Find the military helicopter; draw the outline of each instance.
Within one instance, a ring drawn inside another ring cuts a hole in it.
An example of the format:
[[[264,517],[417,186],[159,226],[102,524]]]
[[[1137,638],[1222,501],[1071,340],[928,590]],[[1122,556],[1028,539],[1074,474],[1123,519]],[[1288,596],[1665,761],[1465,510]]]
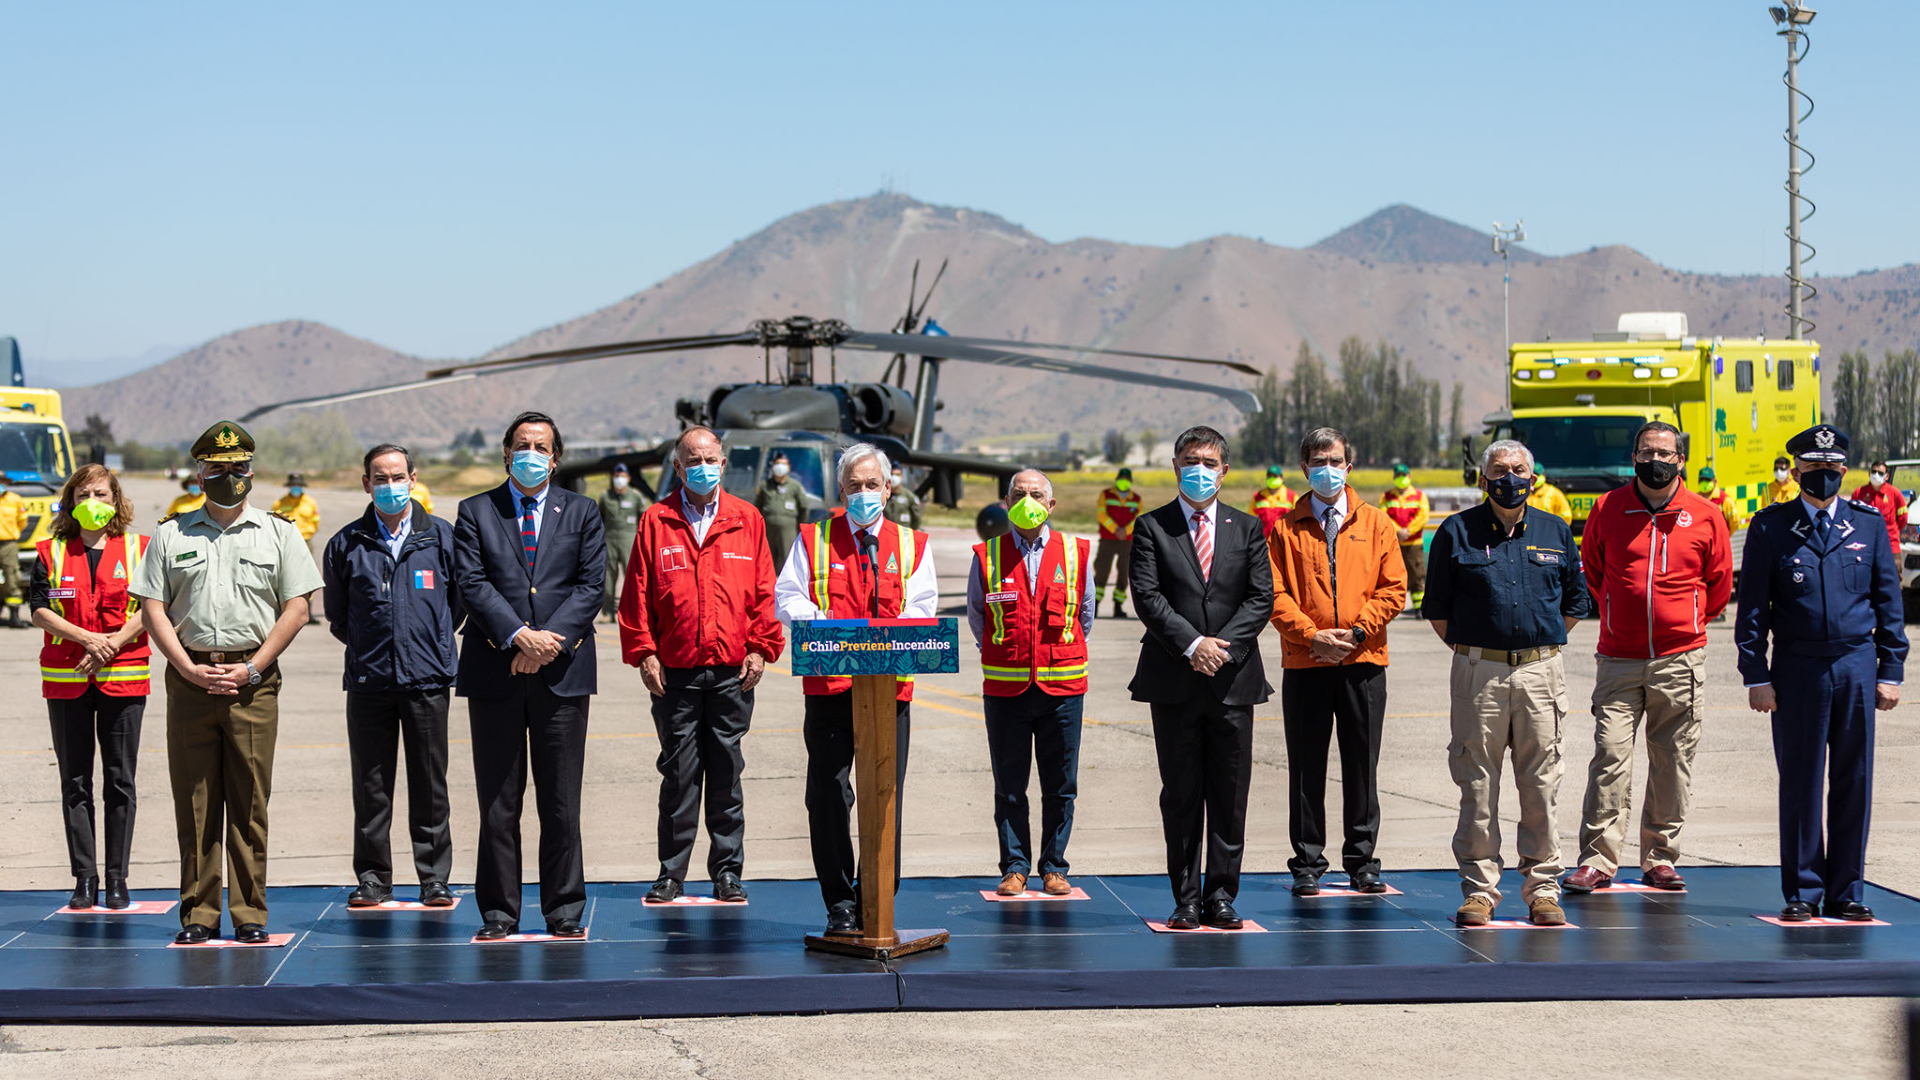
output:
[[[839,500],[835,474],[840,450],[857,442],[870,442],[909,470],[920,496],[951,509],[962,499],[964,473],[992,477],[1002,495],[1021,463],[932,450],[942,363],[953,361],[1054,372],[1214,395],[1250,414],[1260,411],[1257,397],[1245,389],[1038,355],[1027,350],[1114,355],[1207,365],[1258,377],[1259,370],[1246,363],[1127,350],[951,336],[924,312],[948,264],[944,260],[925,295],[918,294],[916,260],[906,311],[887,334],[857,331],[841,320],[799,316],[755,321],[739,333],[658,338],[570,348],[479,361],[431,370],[420,380],[268,404],[245,414],[243,423],[280,409],[324,406],[473,379],[587,361],[725,347],[753,347],[762,350],[766,367],[762,381],[720,385],[704,398],[679,398],[674,413],[683,428],[705,424],[720,436],[729,458],[721,486],[730,493],[750,501],[776,450],[787,456],[792,474],[808,492],[811,514],[823,517]],[[648,497],[657,499],[677,484],[671,464],[672,439],[653,447],[581,461],[563,461],[555,480],[574,489],[624,463]],[[892,355],[878,382],[840,382],[837,375],[837,353],[843,351]],[[816,381],[818,351],[826,350],[827,382]],[[912,391],[906,388],[910,354],[919,358]],[[658,482],[648,485],[643,472],[658,468]],[[778,350],[785,358],[776,378],[773,357]]]

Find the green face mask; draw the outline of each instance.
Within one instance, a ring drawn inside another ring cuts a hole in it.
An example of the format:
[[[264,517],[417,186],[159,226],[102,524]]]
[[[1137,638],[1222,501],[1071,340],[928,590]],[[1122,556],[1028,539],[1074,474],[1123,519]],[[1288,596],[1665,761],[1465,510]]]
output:
[[[1410,476],[1397,476],[1392,480],[1396,489],[1404,491],[1411,486]]]
[[[113,520],[117,512],[113,506],[96,499],[90,498],[82,501],[72,508],[70,512],[73,518],[84,530],[95,531],[102,529]]]
[[[1120,479],[1115,482],[1115,489],[1124,494],[1130,490],[1133,482],[1129,479]]]
[[[1047,521],[1050,511],[1042,504],[1031,496],[1026,495],[1008,509],[1009,520],[1018,528],[1029,530],[1035,529]]]

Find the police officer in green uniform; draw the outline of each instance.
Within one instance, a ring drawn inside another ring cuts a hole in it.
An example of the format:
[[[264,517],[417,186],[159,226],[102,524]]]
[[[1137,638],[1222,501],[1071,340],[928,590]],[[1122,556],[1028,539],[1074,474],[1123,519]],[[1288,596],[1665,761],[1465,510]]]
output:
[[[166,658],[167,748],[181,858],[180,944],[202,944],[220,929],[222,837],[226,836],[228,903],[239,944],[265,944],[267,819],[281,682],[277,659],[309,619],[309,598],[324,582],[308,548],[294,522],[248,505],[255,441],[238,423],[221,420],[191,445],[206,501],[202,507],[161,520],[129,591],[142,599],[152,644]]]
[[[786,454],[776,451],[770,458],[769,476],[755,493],[754,502],[765,520],[767,540],[777,572],[782,568],[807,511],[806,491],[798,480],[791,475],[790,463]]]
[[[599,496],[598,505],[606,540],[606,582],[603,594],[602,614],[611,621],[617,611],[619,591],[625,581],[628,558],[635,539],[638,518],[648,505],[648,500],[630,485],[630,475],[626,464],[616,464],[612,470],[609,489]]]
[[[900,466],[895,465],[892,474],[893,489],[882,515],[888,520],[915,530],[921,529],[922,513],[921,500],[906,483],[904,472]]]

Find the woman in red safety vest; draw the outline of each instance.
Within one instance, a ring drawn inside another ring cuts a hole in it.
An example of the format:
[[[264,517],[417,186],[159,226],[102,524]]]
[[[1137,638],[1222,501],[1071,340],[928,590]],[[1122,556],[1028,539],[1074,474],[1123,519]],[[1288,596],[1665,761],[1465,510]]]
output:
[[[149,538],[127,531],[134,513],[115,476],[100,464],[81,466],[67,481],[59,497],[49,539],[39,541],[28,597],[32,622],[45,633],[39,662],[60,778],[66,838],[75,885],[70,907],[128,908],[127,878],[135,815],[135,775],[142,718],[149,690],[149,648],[137,599],[127,592]],[[97,739],[101,754],[105,792],[105,886],[102,891],[95,847],[94,746]]]

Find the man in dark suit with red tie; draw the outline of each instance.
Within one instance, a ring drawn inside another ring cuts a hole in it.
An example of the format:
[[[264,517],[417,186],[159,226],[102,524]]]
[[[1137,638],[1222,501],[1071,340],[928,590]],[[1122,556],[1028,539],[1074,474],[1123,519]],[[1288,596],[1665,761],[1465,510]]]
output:
[[[1172,929],[1239,929],[1243,923],[1233,907],[1239,886],[1251,765],[1253,706],[1267,701],[1272,689],[1266,681],[1257,639],[1272,613],[1273,586],[1265,533],[1257,516],[1222,504],[1217,495],[1229,467],[1227,439],[1212,428],[1196,425],[1176,438],[1174,463],[1182,492],[1177,499],[1137,519],[1130,572],[1136,612],[1146,629],[1131,689],[1133,700],[1149,702],[1162,786],[1160,805],[1176,908],[1166,924]]]
[[[596,500],[553,485],[549,477],[563,455],[564,442],[551,416],[526,411],[509,424],[502,445],[510,480],[460,503],[454,535],[454,568],[467,615],[456,680],[456,694],[468,699],[480,820],[475,892],[484,922],[481,940],[503,939],[518,931],[522,875],[520,817],[530,762],[541,829],[539,863],[541,906],[548,932],[558,937],[581,937],[586,895],[579,823],[588,705],[597,688],[593,625],[601,607],[605,568],[604,532]]]

